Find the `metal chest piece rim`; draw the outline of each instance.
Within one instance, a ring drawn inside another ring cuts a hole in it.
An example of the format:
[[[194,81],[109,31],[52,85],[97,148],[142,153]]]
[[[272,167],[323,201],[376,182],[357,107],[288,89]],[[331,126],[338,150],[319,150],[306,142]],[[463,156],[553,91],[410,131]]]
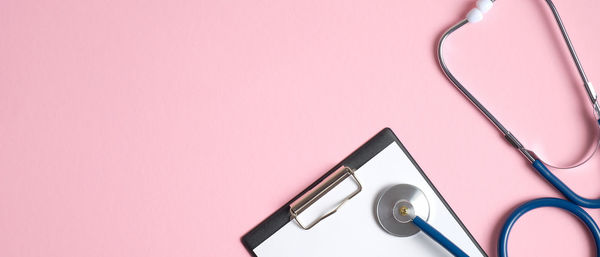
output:
[[[430,209],[429,203],[424,193],[418,188],[409,184],[399,184],[387,188],[381,193],[377,201],[376,210],[376,214],[378,222],[385,231],[395,236],[404,237],[412,236],[421,230],[411,222],[415,216],[419,216],[423,220],[428,221]]]

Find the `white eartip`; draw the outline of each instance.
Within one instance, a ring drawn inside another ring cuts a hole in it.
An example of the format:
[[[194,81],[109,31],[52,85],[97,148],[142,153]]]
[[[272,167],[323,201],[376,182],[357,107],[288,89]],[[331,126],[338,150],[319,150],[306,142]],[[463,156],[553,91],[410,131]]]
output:
[[[467,15],[466,17],[469,22],[472,23],[476,23],[482,20],[483,19],[483,15],[482,11],[476,8],[473,8]]]
[[[483,13],[485,13],[489,11],[493,6],[493,2],[490,0],[478,0],[476,4],[477,8]]]

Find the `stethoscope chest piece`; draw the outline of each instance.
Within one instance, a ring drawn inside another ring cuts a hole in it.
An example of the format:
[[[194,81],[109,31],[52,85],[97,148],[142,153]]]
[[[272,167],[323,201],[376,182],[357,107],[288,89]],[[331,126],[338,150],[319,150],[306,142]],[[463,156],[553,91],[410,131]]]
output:
[[[415,186],[407,184],[399,184],[386,189],[381,193],[377,202],[376,211],[378,222],[385,231],[393,235],[403,237],[407,237],[418,233],[420,230],[412,221],[415,216],[420,216],[423,220],[427,220],[429,216],[429,203],[424,193]]]

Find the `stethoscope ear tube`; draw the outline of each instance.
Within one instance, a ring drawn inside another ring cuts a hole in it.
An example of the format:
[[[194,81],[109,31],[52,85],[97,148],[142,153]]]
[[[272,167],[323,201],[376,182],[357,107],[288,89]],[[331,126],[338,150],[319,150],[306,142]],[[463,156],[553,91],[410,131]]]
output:
[[[594,238],[596,249],[596,256],[600,256],[600,229],[590,215],[577,205],[564,199],[554,198],[540,198],[525,203],[512,212],[503,226],[499,237],[498,246],[498,257],[504,257],[508,256],[507,250],[508,246],[508,238],[513,226],[518,219],[526,213],[534,209],[545,207],[553,207],[565,210],[573,214],[583,222],[592,234]]]
[[[505,137],[512,145],[520,151],[540,174],[562,194],[570,201],[556,198],[543,198],[530,201],[517,208],[509,217],[503,227],[498,244],[498,255],[501,257],[507,256],[507,240],[511,229],[517,219],[529,211],[541,207],[554,207],[563,209],[570,212],[575,215],[584,222],[594,237],[597,256],[600,256],[600,230],[592,218],[580,207],[591,208],[600,208],[600,199],[591,199],[585,198],[579,195],[572,190],[550,171],[542,161],[531,152],[524,147],[510,131],[499,121],[469,92],[451,72],[446,65],[443,56],[443,45],[448,36],[463,26],[471,22],[475,22],[481,20],[483,11],[476,8],[469,13],[466,19],[463,19],[443,33],[438,44],[438,61],[443,72],[457,89],[466,96],[468,100],[474,104]],[[549,7],[552,12],[576,67],[578,71],[591,103],[598,122],[600,125],[600,105],[597,100],[597,95],[591,83],[588,79],[558,12],[551,0],[546,0]],[[578,166],[588,161],[598,148],[591,155],[582,162],[569,167],[556,167],[559,168],[570,168]]]

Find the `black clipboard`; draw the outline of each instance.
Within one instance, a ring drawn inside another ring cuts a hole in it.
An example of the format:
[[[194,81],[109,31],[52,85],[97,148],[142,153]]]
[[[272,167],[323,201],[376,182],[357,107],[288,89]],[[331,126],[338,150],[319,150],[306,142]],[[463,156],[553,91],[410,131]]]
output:
[[[254,249],[288,223],[294,221],[290,211],[290,205],[314,188],[341,168],[346,167],[356,170],[361,167],[393,142],[396,142],[412,163],[418,170],[440,199],[456,221],[463,229],[470,239],[484,256],[488,256],[445,200],[404,146],[390,128],[385,128],[378,133],[330,170],[304,190],[252,229],[241,238],[241,242],[252,256],[256,256]]]

